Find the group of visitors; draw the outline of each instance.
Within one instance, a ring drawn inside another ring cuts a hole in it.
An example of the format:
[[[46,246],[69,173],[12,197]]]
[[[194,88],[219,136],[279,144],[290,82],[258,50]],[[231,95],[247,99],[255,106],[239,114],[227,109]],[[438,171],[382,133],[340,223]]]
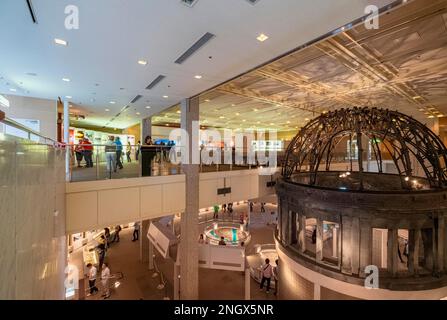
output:
[[[277,260],[275,261],[276,265],[274,268],[270,263],[270,262],[269,258],[265,259],[265,263],[261,268],[261,272],[262,276],[260,286],[260,290],[262,291],[264,287],[264,284],[266,284],[266,293],[269,293],[272,277],[275,282],[275,290],[274,294],[277,295],[278,289],[278,281],[279,269],[278,271],[279,261]]]
[[[78,143],[75,147],[74,150],[77,163],[77,167],[79,168],[83,167],[81,165],[82,160],[84,159],[85,163],[85,168],[88,168],[93,167],[93,162],[92,158],[93,154],[93,146],[92,144],[87,137],[82,138],[84,139],[79,139]]]
[[[102,298],[106,299],[110,297],[110,284],[109,282],[112,277],[108,263],[104,263],[104,266],[101,271],[101,283],[103,291]],[[96,267],[90,263],[87,264],[88,272],[87,274],[89,286],[89,293],[86,295],[89,296],[94,295],[99,292],[99,289],[96,287],[97,273],[98,272]]]

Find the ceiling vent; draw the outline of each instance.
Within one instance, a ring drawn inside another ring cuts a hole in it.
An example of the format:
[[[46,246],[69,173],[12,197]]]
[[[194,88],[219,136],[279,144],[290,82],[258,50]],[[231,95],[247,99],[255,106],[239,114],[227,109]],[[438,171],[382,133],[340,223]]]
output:
[[[196,42],[186,51],[175,61],[175,63],[180,64],[181,64],[186,60],[215,36],[214,34],[207,32]]]
[[[181,2],[185,5],[189,7],[193,7],[197,2],[199,0],[181,0]]]
[[[254,5],[258,2],[260,1],[258,0],[247,0],[250,4]]]
[[[142,95],[137,95],[131,102],[131,103],[135,103],[136,102],[142,98]]]
[[[164,75],[160,75],[152,81],[146,88],[148,90],[152,89],[153,88],[165,78],[165,76]]]
[[[32,4],[32,0],[26,0],[27,4],[33,23],[37,24],[37,20],[35,12]]]

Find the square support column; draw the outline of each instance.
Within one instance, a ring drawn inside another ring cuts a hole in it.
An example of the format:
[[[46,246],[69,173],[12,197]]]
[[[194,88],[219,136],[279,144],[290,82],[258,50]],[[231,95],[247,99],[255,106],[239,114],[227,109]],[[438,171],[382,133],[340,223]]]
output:
[[[144,144],[144,140],[146,137],[147,136],[152,136],[152,126],[151,117],[149,117],[142,120],[141,121],[140,140],[142,144]]]
[[[179,299],[197,300],[199,296],[198,293],[198,245],[197,241],[198,237],[199,191],[199,164],[196,159],[199,150],[198,141],[199,127],[198,123],[199,119],[199,97],[188,99],[181,101],[181,127],[187,134],[187,141],[182,141],[182,145],[188,150],[182,150],[186,156],[184,163],[182,163],[182,168],[185,175],[185,190],[186,196],[185,211],[181,216],[181,241],[180,264],[180,286],[181,290]]]
[[[398,267],[398,229],[388,229],[388,234],[387,255],[388,255],[387,260],[387,268],[389,273],[393,276],[397,275]]]
[[[322,219],[318,217],[317,219],[316,234],[316,261],[318,262],[323,260],[323,250],[324,238],[323,221]]]
[[[408,247],[409,251],[408,264],[408,269],[411,274],[417,275],[419,271],[419,250],[421,234],[420,229],[415,229],[413,230],[409,230],[409,234]]]
[[[301,213],[298,213],[298,218],[299,222],[298,229],[298,239],[300,251],[304,253],[306,250],[306,216]]]
[[[372,232],[371,221],[361,220],[360,233],[360,268],[359,273],[362,277],[366,276],[365,272],[365,267],[372,264]]]
[[[352,218],[348,216],[342,216],[341,225],[342,246],[341,251],[342,249],[341,264],[341,269],[342,273],[348,274],[352,274],[352,266],[351,262],[352,258],[351,234],[352,226]]]
[[[147,236],[149,228],[150,222],[150,220],[143,220],[141,224],[141,227],[139,239],[140,243],[140,261],[144,263],[148,263],[149,261],[149,254],[150,256],[149,250],[149,246],[150,242]]]

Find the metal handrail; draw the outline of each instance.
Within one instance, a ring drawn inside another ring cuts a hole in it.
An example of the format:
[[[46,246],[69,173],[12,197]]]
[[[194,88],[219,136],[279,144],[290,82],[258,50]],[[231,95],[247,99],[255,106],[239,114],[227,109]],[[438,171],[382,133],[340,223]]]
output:
[[[4,124],[26,132],[27,134],[28,132],[28,139],[31,140],[31,135],[37,136],[45,141],[50,141],[52,146],[59,147],[64,146],[64,144],[56,141],[54,139],[44,136],[40,133],[33,130],[23,125],[18,122],[7,117],[3,118],[5,119],[0,120],[0,122]]]

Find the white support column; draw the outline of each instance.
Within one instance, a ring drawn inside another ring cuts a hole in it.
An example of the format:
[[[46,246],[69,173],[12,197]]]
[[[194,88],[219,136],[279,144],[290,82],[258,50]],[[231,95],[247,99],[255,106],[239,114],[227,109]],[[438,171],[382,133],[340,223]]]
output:
[[[64,99],[63,106],[63,126],[64,138],[64,142],[67,146],[66,149],[65,170],[66,176],[66,181],[70,181],[70,147],[68,147],[69,141],[69,102],[65,100]]]
[[[187,162],[182,164],[182,168],[185,175],[185,190],[186,196],[185,211],[181,216],[181,243],[182,249],[180,253],[180,271],[181,277],[180,281],[181,291],[181,299],[198,300],[198,243],[197,245],[198,234],[199,192],[199,163],[197,159],[199,148],[198,138],[199,130],[199,97],[189,99],[186,99],[181,102],[181,128],[187,132],[188,136],[188,141],[181,142],[187,147],[186,154],[188,155]]]

